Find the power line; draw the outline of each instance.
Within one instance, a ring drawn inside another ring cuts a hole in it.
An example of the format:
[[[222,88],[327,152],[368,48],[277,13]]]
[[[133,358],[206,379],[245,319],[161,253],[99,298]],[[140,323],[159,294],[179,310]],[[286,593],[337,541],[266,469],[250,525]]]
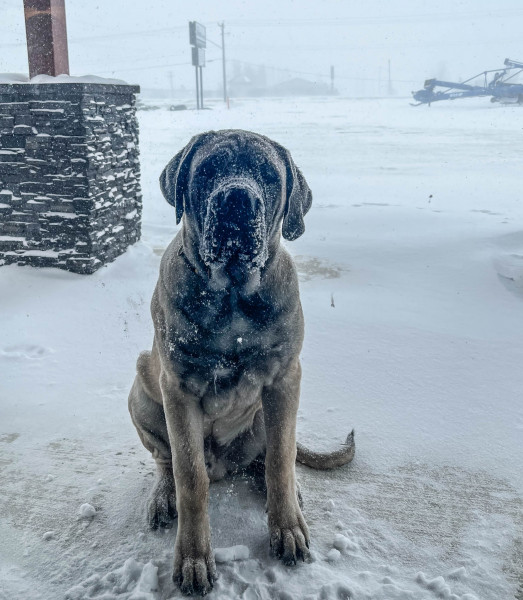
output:
[[[188,61],[181,63],[173,63],[158,65],[150,65],[142,67],[130,68],[121,67],[108,70],[101,71],[97,71],[97,73],[105,74],[109,73],[126,72],[130,72],[155,69],[176,67],[179,66],[192,66],[192,63]],[[211,63],[221,61],[218,57],[214,59],[206,59],[206,63]]]
[[[371,24],[428,21],[433,22],[437,21],[487,19],[507,17],[515,17],[523,15],[523,9],[498,9],[496,10],[474,11],[462,13],[447,12],[443,13],[431,13],[403,14],[376,16],[362,16],[322,18],[262,19],[230,19],[229,24],[251,27],[274,27],[333,26],[343,26],[353,23]],[[88,36],[76,37],[69,35],[69,43],[75,43],[129,37],[133,37],[139,35],[146,36],[171,33],[186,30],[186,26],[171,26],[163,28],[146,30],[145,29]],[[24,46],[26,41],[21,42],[13,42],[1,43],[0,47],[11,47]],[[210,40],[217,48],[222,46]],[[215,22],[206,22],[205,25],[213,25]]]
[[[236,59],[232,59],[227,62],[233,62],[260,68],[265,68],[286,73],[290,73],[300,75],[305,75],[320,78],[330,78],[330,74],[326,73],[318,73],[294,70],[294,69],[282,67],[275,67],[267,64],[253,63]],[[379,81],[378,78],[348,77],[347,76],[343,77],[337,76],[337,79],[357,81]],[[393,82],[398,83],[418,83],[414,80],[404,80],[394,79]]]
[[[327,25],[331,26],[335,25],[339,26],[354,23],[370,24],[430,21],[428,22],[455,20],[472,20],[476,18],[486,19],[521,16],[523,13],[523,9],[498,9],[500,10],[472,11],[461,13],[448,12],[444,13],[427,13],[374,16],[360,16],[323,18],[319,17],[305,18],[273,19],[232,19],[228,21],[230,24],[254,27],[293,27]]]
[[[330,74],[300,71],[289,68],[281,67],[275,67],[267,64],[255,63],[233,59],[227,59],[227,63],[238,63],[249,66],[268,69],[285,73],[299,75],[304,75],[317,78],[329,78]],[[104,74],[114,74],[120,72],[124,73],[137,71],[162,69],[181,66],[190,66],[191,62],[188,61],[180,63],[171,63],[130,68],[114,68],[109,70],[97,71],[97,73]],[[381,80],[378,78],[352,77],[344,76],[337,76],[337,79],[352,81],[363,81],[374,82]],[[420,83],[416,80],[410,80],[392,79],[392,83]],[[217,57],[212,59],[206,59],[207,63],[219,62],[223,60]]]
[[[151,65],[142,67],[130,68],[116,68],[109,70],[101,71],[97,71],[97,73],[105,74],[109,73],[113,74],[119,72],[130,72],[155,69],[176,67],[177,66],[186,66],[191,65],[191,62],[187,62],[181,63],[174,63],[159,65]],[[206,62],[211,62],[210,60]]]
[[[209,42],[215,46],[221,49],[222,47],[223,46],[215,42],[207,37],[206,40],[208,42]]]
[[[69,33],[68,38],[68,42],[72,44],[88,41],[101,41],[110,39],[140,36],[148,36],[162,34],[162,33],[169,34],[177,31],[186,30],[186,26],[172,26],[172,27],[150,30],[139,30],[124,32],[113,32],[108,34],[89,36],[75,37]],[[26,45],[26,41],[14,42],[1,43],[0,47],[17,47]]]
[[[168,55],[148,56],[143,56],[136,58],[129,59],[131,58],[127,57],[123,63],[118,61],[114,62],[114,64],[111,60],[111,65],[114,65],[112,71],[125,68],[125,65],[141,63],[149,63],[153,60],[153,66],[157,65],[159,61],[172,60],[172,54]],[[100,64],[100,61],[96,62],[81,63],[82,69],[84,70],[97,69]]]

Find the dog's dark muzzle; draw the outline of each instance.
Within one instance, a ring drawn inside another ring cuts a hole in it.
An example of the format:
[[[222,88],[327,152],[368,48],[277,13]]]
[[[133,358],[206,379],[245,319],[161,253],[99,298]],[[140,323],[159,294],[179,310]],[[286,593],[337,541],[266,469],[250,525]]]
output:
[[[203,242],[201,250],[202,258],[208,266],[231,266],[245,268],[249,270],[253,268],[261,268],[267,259],[265,207],[260,187],[253,180],[233,179],[217,187],[208,201],[203,230]]]

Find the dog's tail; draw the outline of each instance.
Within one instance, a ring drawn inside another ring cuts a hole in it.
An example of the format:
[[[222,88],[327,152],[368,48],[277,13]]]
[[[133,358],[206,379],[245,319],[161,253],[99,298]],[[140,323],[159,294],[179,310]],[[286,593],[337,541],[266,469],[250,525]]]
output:
[[[315,452],[307,448],[301,444],[297,442],[297,453],[296,460],[301,463],[309,467],[320,470],[324,470],[333,469],[345,465],[352,461],[355,451],[354,430],[352,430],[347,437],[345,442],[340,449],[330,452]]]

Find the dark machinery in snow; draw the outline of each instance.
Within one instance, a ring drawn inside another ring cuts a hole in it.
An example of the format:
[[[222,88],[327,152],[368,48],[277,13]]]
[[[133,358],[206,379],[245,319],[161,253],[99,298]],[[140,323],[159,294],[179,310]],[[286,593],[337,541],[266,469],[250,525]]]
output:
[[[523,72],[523,63],[506,58],[504,62],[505,68],[482,72],[460,83],[430,79],[426,80],[423,89],[412,93],[414,98],[418,102],[413,106],[418,106],[422,104],[430,104],[436,101],[471,97],[490,96],[492,102],[516,103],[523,104],[523,83],[518,83],[513,80]],[[483,77],[482,83],[471,84],[474,80],[478,80]]]

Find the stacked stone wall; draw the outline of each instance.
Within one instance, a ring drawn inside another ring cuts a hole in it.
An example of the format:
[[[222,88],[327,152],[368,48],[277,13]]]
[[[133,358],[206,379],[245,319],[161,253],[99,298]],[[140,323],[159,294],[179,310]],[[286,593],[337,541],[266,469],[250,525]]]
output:
[[[0,264],[16,263],[20,265],[53,266],[81,273],[91,273],[103,265],[113,260],[140,237],[142,199],[140,185],[139,151],[135,99],[139,89],[135,86],[104,84],[53,83],[49,84],[0,84]]]

